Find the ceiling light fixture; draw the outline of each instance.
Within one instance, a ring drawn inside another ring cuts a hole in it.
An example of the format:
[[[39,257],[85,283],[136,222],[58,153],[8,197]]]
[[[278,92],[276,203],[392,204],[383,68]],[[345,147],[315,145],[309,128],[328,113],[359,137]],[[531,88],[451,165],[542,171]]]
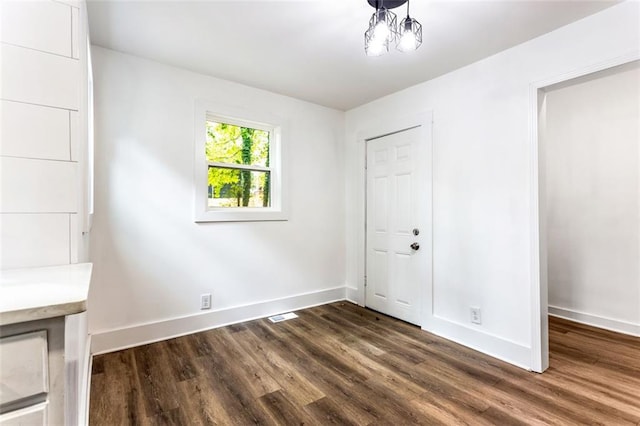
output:
[[[409,17],[409,0],[367,0],[370,5],[376,9],[369,22],[369,26],[364,35],[365,41],[365,51],[368,56],[379,56],[389,51],[389,44],[396,44],[396,48],[403,52],[415,50],[422,44],[422,26],[416,19]],[[407,14],[406,18],[402,20],[399,26],[397,26],[397,16],[390,10],[407,3]]]

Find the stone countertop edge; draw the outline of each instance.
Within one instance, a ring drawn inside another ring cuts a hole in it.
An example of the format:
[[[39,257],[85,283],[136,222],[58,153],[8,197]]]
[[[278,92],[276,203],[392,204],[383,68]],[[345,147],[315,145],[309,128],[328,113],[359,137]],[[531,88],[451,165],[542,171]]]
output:
[[[43,319],[72,315],[86,311],[89,288],[91,280],[92,267],[91,263],[76,264],[50,267],[4,270],[0,271],[0,326]]]

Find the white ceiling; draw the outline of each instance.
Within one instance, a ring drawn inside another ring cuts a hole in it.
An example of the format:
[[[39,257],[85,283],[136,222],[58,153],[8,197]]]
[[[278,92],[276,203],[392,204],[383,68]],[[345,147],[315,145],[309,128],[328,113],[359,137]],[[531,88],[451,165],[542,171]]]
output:
[[[424,44],[418,51],[409,54],[396,51],[381,57],[366,57],[363,50],[363,34],[373,9],[363,0],[328,0],[144,1],[90,0],[88,8],[92,43],[112,49],[342,110],[346,110],[443,74],[587,16],[615,4],[616,0],[490,1],[448,1],[412,0],[411,15],[423,24]],[[405,13],[405,6],[395,9],[399,16]]]

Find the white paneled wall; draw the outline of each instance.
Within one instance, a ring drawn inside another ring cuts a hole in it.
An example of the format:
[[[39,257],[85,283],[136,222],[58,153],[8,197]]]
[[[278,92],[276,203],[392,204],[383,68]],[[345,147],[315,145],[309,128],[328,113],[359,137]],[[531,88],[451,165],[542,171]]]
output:
[[[66,214],[2,214],[2,264],[11,267],[36,267],[41,266],[45,263],[54,265],[70,263],[70,215]]]
[[[80,68],[78,60],[70,57],[64,57],[35,50],[7,44],[2,44],[1,52],[2,58],[2,95],[3,99],[61,108],[69,110],[77,110],[79,102],[79,84]]]
[[[1,194],[0,201],[3,213],[77,213],[76,189],[77,163],[69,161],[58,161],[24,158],[2,157],[0,161]]]
[[[79,141],[81,132],[79,120],[82,69],[79,57],[79,10],[74,4],[45,0],[28,1],[2,0],[0,4],[0,32],[2,67],[0,82],[0,216],[0,269],[45,266],[77,262],[79,233],[78,222],[80,179],[79,172],[80,146]]]
[[[2,126],[1,130],[2,144],[0,148],[0,154],[4,156],[39,159],[47,159],[67,161],[71,159],[70,144],[70,112],[64,109],[47,107],[10,101],[2,101]]]
[[[4,43],[25,47],[66,57],[71,57],[72,53],[72,9],[69,5],[51,1],[3,1],[2,8],[3,17],[2,21],[1,38]]]

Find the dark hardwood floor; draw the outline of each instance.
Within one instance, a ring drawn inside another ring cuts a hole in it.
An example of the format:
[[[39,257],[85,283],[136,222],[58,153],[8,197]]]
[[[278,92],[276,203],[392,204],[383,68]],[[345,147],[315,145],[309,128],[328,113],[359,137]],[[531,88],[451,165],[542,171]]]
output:
[[[94,357],[90,401],[90,425],[176,424],[181,425],[228,424],[342,425],[465,424],[475,425],[558,424],[600,424],[611,425],[640,424],[640,339],[553,318],[550,322],[551,367],[543,374],[531,373],[422,331],[415,327],[343,301],[298,312],[299,318],[275,324],[265,320],[258,320]]]

